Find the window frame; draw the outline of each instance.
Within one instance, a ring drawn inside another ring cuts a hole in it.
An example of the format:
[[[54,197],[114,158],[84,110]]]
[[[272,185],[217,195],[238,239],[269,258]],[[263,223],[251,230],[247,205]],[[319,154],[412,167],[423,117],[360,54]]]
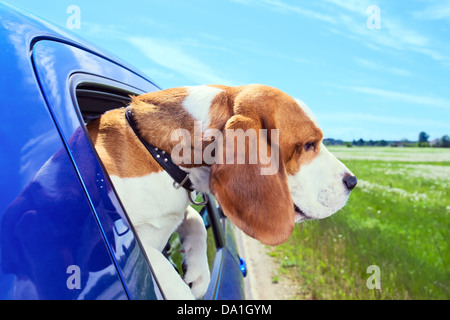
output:
[[[151,272],[151,276],[156,286],[157,294],[165,300],[165,297],[158,279],[155,275],[150,261],[145,251],[141,241],[129,217],[128,213],[119,196],[110,177],[99,156],[88,132],[86,126],[86,122],[82,112],[82,108],[79,104],[77,94],[77,89],[81,86],[86,86],[91,88],[90,92],[95,92],[95,87],[99,89],[96,93],[101,92],[100,90],[105,90],[113,92],[121,91],[136,95],[145,93],[145,91],[118,81],[97,75],[82,72],[78,72],[70,75],[68,83],[69,90],[71,101],[81,127],[92,151],[108,182],[128,222],[130,228],[148,266]],[[105,97],[110,96],[106,91],[101,94]],[[110,94],[117,97],[115,93]],[[116,109],[115,107],[108,110]],[[128,101],[132,101],[130,97]]]
[[[87,116],[83,112],[84,107],[80,105],[78,94],[80,93],[87,96],[91,95],[96,99],[110,99],[118,101],[123,100],[129,103],[131,99],[130,95],[138,95],[146,92],[129,85],[110,79],[95,75],[83,73],[72,74],[69,80],[70,93],[75,111],[85,134],[89,141],[90,146],[94,153],[118,200],[120,205],[128,220],[131,221],[125,207],[121,201],[107,172],[92,142],[85,126],[89,121],[98,117],[103,113],[121,107],[115,107]],[[226,246],[223,228],[223,217],[214,196],[207,194],[208,202],[205,206],[213,233],[216,250],[214,258],[210,270],[211,273],[210,284],[204,298],[208,299],[212,299],[216,298],[216,292],[219,285],[221,272],[223,261],[223,250]],[[133,232],[137,242],[144,253],[145,251],[137,233],[132,223],[130,223]],[[151,263],[145,253],[144,255],[151,268]],[[159,279],[156,279],[157,284]]]

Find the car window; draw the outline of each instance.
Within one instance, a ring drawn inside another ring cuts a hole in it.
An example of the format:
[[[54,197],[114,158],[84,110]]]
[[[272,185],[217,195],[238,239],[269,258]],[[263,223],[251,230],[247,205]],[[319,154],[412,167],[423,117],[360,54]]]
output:
[[[140,93],[124,85],[120,85],[109,80],[99,79],[95,77],[83,77],[81,82],[76,79],[77,84],[75,90],[76,101],[79,109],[79,116],[85,124],[101,116],[106,111],[127,106],[131,101],[130,95],[137,95]],[[217,252],[223,245],[223,239],[220,222],[220,217],[216,209],[217,203],[212,196],[208,196],[211,203],[205,206],[200,206],[192,205],[195,210],[202,216],[207,232],[207,256],[210,272],[213,273],[213,268],[216,262]],[[169,240],[163,252],[166,257],[172,264],[178,273],[183,277],[183,256],[181,252],[181,244],[178,234],[175,232]],[[213,287],[217,279],[212,279]],[[197,202],[201,199],[197,197]]]
[[[107,111],[113,109],[124,107],[132,100],[129,95],[133,93],[123,89],[107,87],[103,85],[91,83],[80,83],[76,89],[76,97],[83,119],[86,124],[93,119],[97,118]]]
[[[130,95],[135,95],[140,94],[125,86],[119,86],[110,82],[97,83],[94,79],[82,81],[76,88],[76,97],[81,116],[86,124],[102,115],[106,111],[127,106],[131,100]],[[220,230],[220,218],[216,210],[212,209],[207,210],[208,206],[200,206],[192,205],[195,210],[202,216],[207,232],[207,257],[211,273],[213,268],[217,250],[223,246],[222,236]],[[183,257],[181,252],[181,245],[178,234],[175,232],[169,240],[163,252],[166,257],[172,264],[179,274],[183,277],[183,264],[182,266]],[[211,197],[214,206],[218,205],[213,197]]]

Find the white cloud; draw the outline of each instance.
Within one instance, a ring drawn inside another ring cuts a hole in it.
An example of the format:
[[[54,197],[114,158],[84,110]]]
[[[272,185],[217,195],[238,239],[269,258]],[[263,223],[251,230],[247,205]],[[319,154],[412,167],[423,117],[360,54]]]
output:
[[[287,13],[293,13],[330,24],[329,31],[354,40],[360,42],[368,47],[378,49],[379,46],[405,51],[411,51],[428,57],[447,66],[450,66],[450,56],[442,45],[433,41],[431,37],[424,34],[403,20],[399,19],[388,13],[384,6],[380,6],[381,22],[381,30],[372,30],[367,27],[366,22],[370,15],[367,12],[368,7],[373,4],[373,1],[367,0],[327,0],[319,5],[315,2],[309,2],[318,8],[320,7],[322,11],[308,9],[303,6],[288,4],[287,1],[275,0],[231,0],[231,1],[249,6],[254,5],[262,6],[278,12]],[[438,19],[450,17],[450,0],[448,0],[443,4],[435,5],[428,8],[422,13],[422,17],[425,17]],[[420,13],[414,13],[415,17]]]
[[[337,21],[333,16],[324,14],[298,6],[291,5],[279,0],[261,0],[261,4],[271,9],[281,11],[281,12],[292,13],[298,14],[305,17],[312,18],[318,20],[334,23]]]
[[[199,48],[203,50],[210,50],[231,52],[224,46],[207,44],[192,38],[186,38],[179,41],[177,40],[171,41],[145,36],[138,36],[130,37],[125,28],[119,25],[103,25],[95,23],[84,22],[82,25],[83,32],[90,36],[99,37],[106,39],[123,41],[131,45],[146,57],[165,70],[161,70],[150,65],[141,67],[141,69],[153,76],[157,74],[159,78],[172,79],[176,78],[180,74],[191,81],[195,84],[220,84],[233,85],[232,81],[220,75],[220,71],[216,70],[209,65],[193,55],[186,52],[188,48]],[[149,23],[154,24],[151,20]],[[170,70],[165,73],[166,69]]]
[[[334,23],[336,22],[334,16],[321,13],[316,11],[307,9],[303,7],[296,5],[289,4],[280,0],[230,0],[233,2],[249,6],[252,5],[262,6],[274,11],[277,11],[283,13],[290,13],[297,14],[301,16],[318,20]]]
[[[218,71],[213,69],[213,68],[199,59],[187,53],[179,46],[176,43],[164,40],[148,37],[131,37],[126,40],[147,57],[155,63],[159,65],[182,75],[198,84],[225,84],[232,85],[232,81],[220,76]]]
[[[377,115],[373,114],[361,113],[340,112],[338,113],[321,113],[317,114],[317,118],[321,121],[329,121],[341,123],[351,123],[355,124],[374,123],[382,124],[399,126],[422,127],[431,127],[448,128],[449,126],[446,122],[420,118],[414,118],[402,117],[386,115]]]
[[[324,0],[327,2],[345,9],[354,13],[365,15],[368,7],[372,4],[374,4],[367,0]]]
[[[377,70],[377,71],[390,73],[395,75],[404,76],[410,76],[411,74],[412,73],[407,70],[395,67],[387,66],[385,66],[376,62],[371,61],[364,59],[359,58],[355,58],[355,62],[360,66],[373,70]]]
[[[440,44],[433,42],[430,37],[404,24],[401,20],[397,19],[391,15],[386,14],[383,6],[380,7],[381,23],[381,30],[371,30],[366,27],[365,23],[369,16],[366,11],[371,2],[367,0],[325,0],[330,4],[337,6],[351,13],[351,15],[340,15],[340,22],[345,28],[347,32],[341,32],[342,35],[352,38],[356,35],[365,45],[375,47],[374,45],[379,45],[398,50],[412,51],[426,56],[445,65],[450,65],[450,56],[440,52],[445,51]],[[450,16],[450,1],[447,1],[447,6],[441,5],[432,8],[434,10],[428,9],[426,12],[435,12],[435,17],[445,17],[448,13]],[[434,16],[430,13],[429,17]]]
[[[396,21],[391,17],[385,17],[381,8],[381,30],[372,30],[367,27],[366,22],[369,16],[366,12],[358,12],[358,16],[350,15],[341,15],[340,23],[341,23],[351,35],[357,35],[365,42],[370,42],[396,49],[403,50],[410,48],[410,46],[417,46],[422,47],[428,45],[430,41],[427,37],[420,33],[403,25],[400,21]]]
[[[434,3],[423,10],[421,11],[416,11],[413,13],[413,17],[418,19],[429,20],[443,20],[447,19],[450,20],[450,0],[443,1],[441,0],[441,1]]]
[[[350,86],[332,85],[335,87],[350,90],[356,92],[368,94],[391,100],[398,101],[406,103],[422,105],[432,107],[436,107],[445,109],[450,110],[450,101],[442,98],[425,96],[416,94],[406,93],[381,89],[378,88],[366,87]]]

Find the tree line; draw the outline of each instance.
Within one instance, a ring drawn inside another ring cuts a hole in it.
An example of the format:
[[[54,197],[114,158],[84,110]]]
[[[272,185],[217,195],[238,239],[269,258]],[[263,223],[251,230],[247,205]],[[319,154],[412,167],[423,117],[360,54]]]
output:
[[[347,141],[330,138],[324,139],[323,141],[325,145],[340,145],[350,147],[356,146],[359,147],[365,146],[394,147],[431,147],[446,148],[450,148],[450,138],[447,134],[439,138],[429,141],[429,135],[423,131],[419,133],[418,141],[410,141],[406,139],[403,139],[399,141],[375,140],[365,140],[361,138],[358,140]]]

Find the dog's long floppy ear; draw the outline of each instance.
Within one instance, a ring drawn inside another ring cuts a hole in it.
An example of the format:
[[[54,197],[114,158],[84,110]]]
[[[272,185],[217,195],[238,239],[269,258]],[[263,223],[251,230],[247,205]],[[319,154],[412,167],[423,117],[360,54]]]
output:
[[[270,121],[252,118],[241,115],[235,115],[227,121],[223,134],[224,138],[217,148],[218,154],[215,162],[211,165],[210,178],[210,189],[219,202],[224,212],[234,224],[250,236],[268,245],[276,245],[285,241],[290,235],[294,226],[294,208],[288,187],[286,174],[279,149],[272,136],[272,129],[276,129]],[[235,137],[239,132],[247,137],[244,144],[235,143]],[[271,164],[264,164],[263,158],[272,153]],[[245,151],[245,162],[243,165],[241,157]],[[268,170],[270,165],[277,170]],[[253,153],[257,150],[256,161]]]

